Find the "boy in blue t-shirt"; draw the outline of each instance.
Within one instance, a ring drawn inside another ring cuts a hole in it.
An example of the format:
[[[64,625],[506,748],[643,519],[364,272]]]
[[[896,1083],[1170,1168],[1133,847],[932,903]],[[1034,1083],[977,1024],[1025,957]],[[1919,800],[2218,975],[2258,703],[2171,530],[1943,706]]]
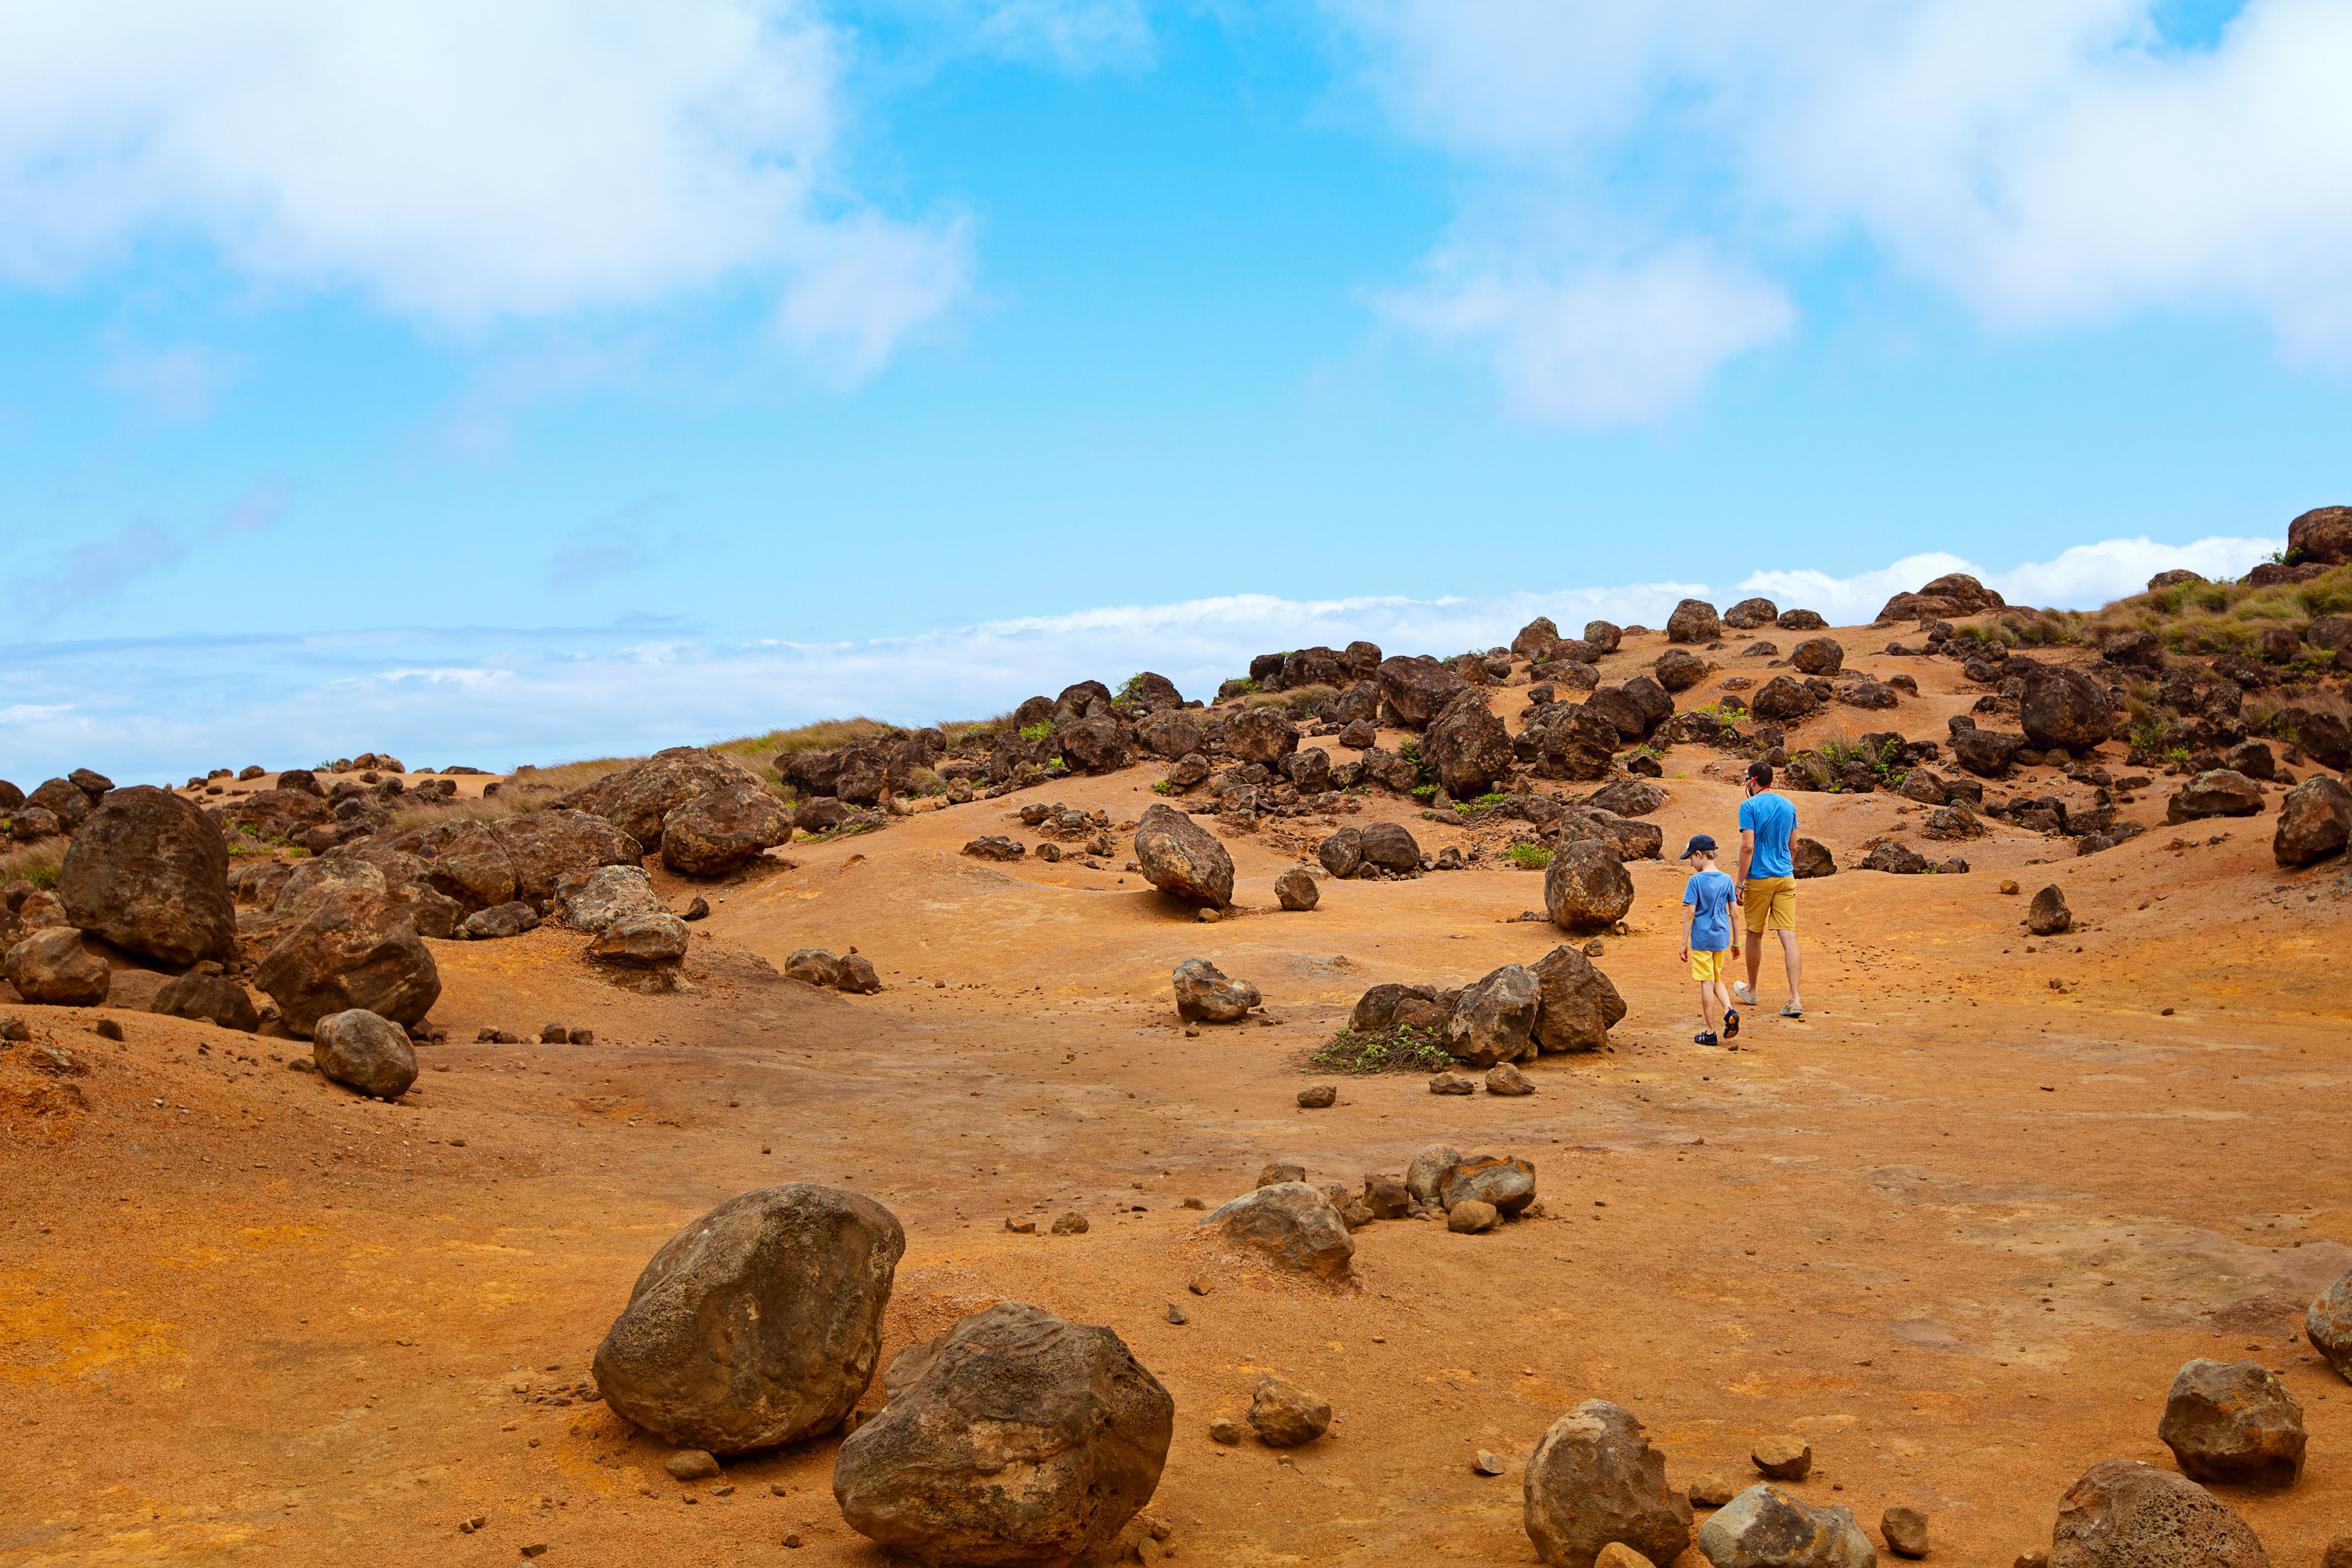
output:
[[[1715,868],[1717,846],[1711,836],[1701,834],[1691,837],[1681,858],[1695,868],[1681,900],[1690,910],[1682,954],[1698,985],[1703,1029],[1695,1038],[1696,1045],[1717,1045],[1717,1019],[1720,1016],[1723,1038],[1737,1037],[1740,1025],[1728,987],[1729,960],[1741,952],[1738,929],[1729,915],[1736,889],[1732,879]]]

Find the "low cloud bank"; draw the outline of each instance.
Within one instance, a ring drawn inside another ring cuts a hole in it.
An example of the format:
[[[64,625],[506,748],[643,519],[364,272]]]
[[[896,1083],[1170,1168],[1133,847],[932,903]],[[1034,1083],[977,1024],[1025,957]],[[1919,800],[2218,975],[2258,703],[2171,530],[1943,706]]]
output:
[[[2282,542],[2215,537],[2174,546],[2139,538],[2073,547],[2051,561],[1991,571],[1948,553],[1922,554],[1846,578],[1811,571],[1758,572],[1729,586],[1670,582],[1472,599],[1416,600],[1402,595],[1305,601],[1255,594],[997,621],[901,637],[823,645],[726,638],[699,627],[385,629],[368,633],[174,638],[0,647],[9,704],[0,708],[0,774],[24,785],[87,764],[126,783],[168,781],[218,767],[303,765],[366,750],[391,751],[414,766],[507,767],[720,739],[850,712],[908,722],[988,716],[1083,678],[1114,683],[1149,668],[1203,698],[1259,652],[1369,638],[1391,652],[1452,653],[1506,641],[1530,618],[1546,614],[1571,635],[1591,617],[1659,626],[1682,596],[1726,604],[1755,594],[1817,610],[1836,625],[1865,621],[1886,597],[1948,571],[1971,571],[2015,603],[2088,608],[2139,590],[2152,573],[2181,565],[2210,576],[2238,576]]]

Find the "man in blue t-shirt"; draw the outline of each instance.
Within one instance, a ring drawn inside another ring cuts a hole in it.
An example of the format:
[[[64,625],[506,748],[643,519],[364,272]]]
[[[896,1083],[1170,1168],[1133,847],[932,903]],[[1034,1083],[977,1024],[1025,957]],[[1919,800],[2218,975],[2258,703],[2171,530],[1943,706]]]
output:
[[[1794,1019],[1802,1016],[1800,985],[1801,964],[1796,931],[1793,865],[1790,847],[1797,819],[1792,803],[1769,788],[1774,777],[1770,765],[1759,760],[1748,768],[1745,785],[1747,795],[1738,814],[1741,840],[1737,876],[1748,943],[1746,984],[1734,986],[1734,996],[1749,1006],[1757,1003],[1756,986],[1762,958],[1762,935],[1768,929],[1777,935],[1783,952],[1789,997],[1780,1016]]]

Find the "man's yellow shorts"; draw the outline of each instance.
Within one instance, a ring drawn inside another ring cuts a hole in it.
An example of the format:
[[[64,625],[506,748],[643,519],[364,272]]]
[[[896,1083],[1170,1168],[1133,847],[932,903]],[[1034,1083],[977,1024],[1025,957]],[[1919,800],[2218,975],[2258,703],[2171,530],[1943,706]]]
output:
[[[1796,930],[1794,879],[1786,877],[1767,879],[1750,877],[1743,885],[1743,902],[1746,930],[1752,934],[1769,930]]]
[[[1708,951],[1693,950],[1690,953],[1690,964],[1692,979],[1702,983],[1724,981],[1729,972],[1728,952],[1723,950]]]

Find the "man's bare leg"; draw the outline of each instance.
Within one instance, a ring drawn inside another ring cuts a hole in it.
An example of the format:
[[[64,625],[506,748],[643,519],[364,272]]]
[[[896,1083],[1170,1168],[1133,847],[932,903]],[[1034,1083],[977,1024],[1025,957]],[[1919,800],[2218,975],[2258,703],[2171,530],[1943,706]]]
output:
[[[1748,932],[1745,957],[1747,978],[1744,996],[1734,991],[1735,999],[1748,1006],[1756,1005],[1756,984],[1759,975],[1763,946],[1762,932]]]
[[[1801,1013],[1801,961],[1797,932],[1792,930],[1784,930],[1778,932],[1783,952],[1789,995],[1788,1009]],[[1760,943],[1751,950],[1751,985],[1757,960],[1760,958]]]

